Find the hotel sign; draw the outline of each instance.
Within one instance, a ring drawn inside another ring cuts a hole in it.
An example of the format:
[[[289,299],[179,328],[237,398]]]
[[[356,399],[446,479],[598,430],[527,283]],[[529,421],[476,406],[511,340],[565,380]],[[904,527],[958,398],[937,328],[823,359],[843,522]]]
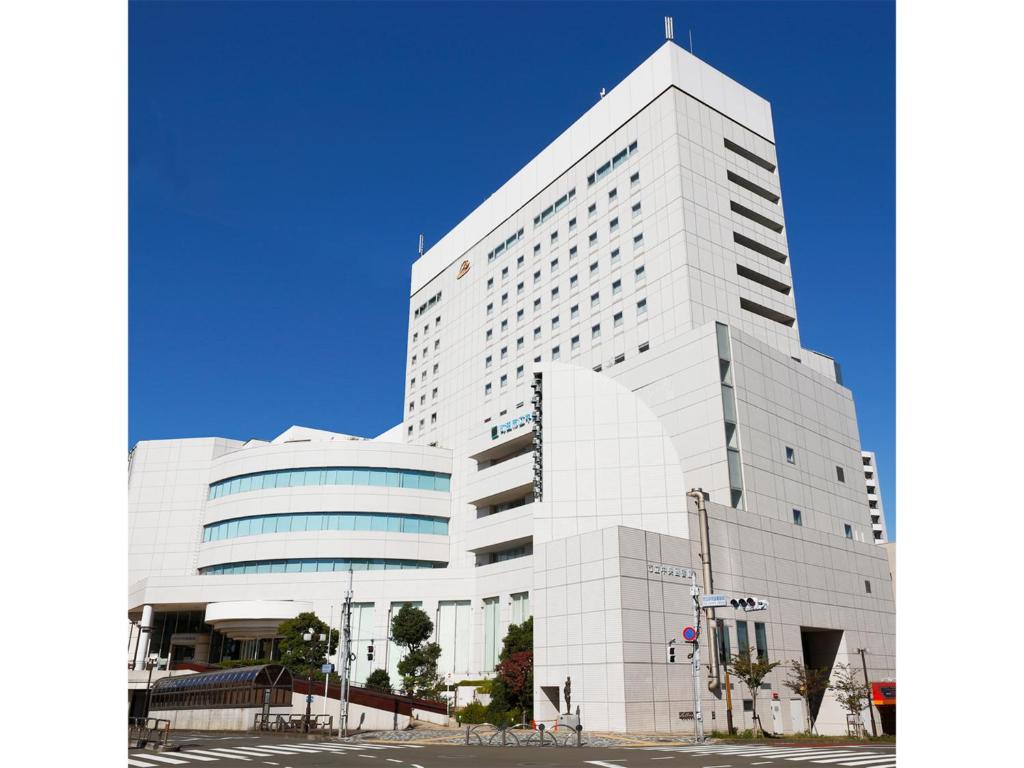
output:
[[[464,260],[461,264],[457,274],[457,279],[461,279],[470,269],[470,263],[468,260]]]
[[[658,574],[682,578],[691,578],[695,575],[693,570],[685,567],[676,566],[657,563],[647,563],[647,569],[649,574]]]
[[[501,424],[496,425],[491,427],[491,439],[496,439],[529,424],[533,423],[533,412],[528,412]]]

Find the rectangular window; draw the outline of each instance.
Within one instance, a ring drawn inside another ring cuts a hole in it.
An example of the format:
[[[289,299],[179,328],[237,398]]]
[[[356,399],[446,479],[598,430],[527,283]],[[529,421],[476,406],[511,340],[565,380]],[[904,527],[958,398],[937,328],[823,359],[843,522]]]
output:
[[[634,188],[638,186],[640,181],[640,175],[638,171],[630,176],[630,180],[631,188]]]
[[[557,299],[559,295],[559,289],[560,288],[556,287],[551,290],[551,297],[552,301],[558,300]]]
[[[540,327],[536,327],[533,332],[533,337],[535,341],[540,339],[541,333],[541,329]]]
[[[556,346],[552,348],[552,360],[558,360],[560,357],[560,346]]]
[[[492,289],[494,284],[494,279],[495,278],[492,277],[488,278],[486,286],[488,290]],[[414,336],[414,341],[415,339],[415,334]]]
[[[787,446],[785,449],[786,457],[787,462],[795,465],[795,450],[792,448]]]
[[[438,390],[437,388],[433,388],[431,396],[431,399],[434,400],[437,398]]]
[[[613,327],[617,328],[623,326],[623,315],[621,311],[613,314]]]
[[[550,262],[550,268],[552,272],[552,273],[557,272],[559,263],[559,262],[558,258],[554,259]]]
[[[570,278],[570,289],[576,288],[578,284],[578,276],[573,274]]]
[[[489,318],[493,313],[493,303],[489,303],[486,308],[486,314]]]
[[[872,593],[871,584],[869,580],[865,580],[864,583],[865,587],[865,591],[868,595]]]
[[[591,247],[596,245],[598,236],[596,232],[589,234],[588,243]]]
[[[720,660],[724,664],[730,663],[730,648],[729,627],[721,620],[717,620],[719,655]]]
[[[538,298],[534,300],[533,307],[534,311],[536,311],[540,309],[541,305],[541,300],[542,299]]]
[[[525,285],[523,282],[519,282],[516,288],[517,292],[517,296],[522,296],[525,290]]]
[[[522,379],[524,376],[524,366],[521,365],[517,367],[516,372],[516,376],[517,380]]]
[[[485,384],[485,395],[489,395],[491,393],[492,387],[491,382],[490,384],[489,382]]]
[[[504,318],[501,322],[500,327],[501,332],[503,332],[507,331],[508,325],[508,320]]]
[[[617,189],[614,188],[608,192],[608,197],[609,203],[614,202],[617,198]]]
[[[485,339],[486,341],[490,341],[492,339],[493,333],[492,329],[487,329],[485,335]]]
[[[551,326],[553,331],[559,328],[560,322],[559,316],[554,316],[551,321]]]
[[[578,335],[571,337],[571,351],[575,352],[579,350],[580,342],[580,337]]]
[[[594,366],[593,371],[596,372],[601,372],[603,368],[604,367],[600,364],[596,365],[598,366]]]
[[[601,332],[600,324],[595,324],[597,325],[592,326],[592,339],[596,339],[600,338]]]
[[[522,350],[524,346],[524,337],[519,337],[516,342],[516,346],[517,350],[518,351]]]
[[[483,599],[484,609],[484,671],[488,673],[494,669],[498,661],[498,656],[502,639],[500,631],[500,606],[498,597],[492,597]]]
[[[579,313],[579,304],[572,306],[570,310],[570,319],[578,319]]]
[[[587,212],[588,210],[588,218],[592,218],[596,213],[596,203],[593,203],[588,206]]]
[[[517,323],[521,322],[524,318],[524,310],[522,309],[518,309],[516,315],[516,319]]]
[[[569,251],[569,257],[570,261],[576,258],[578,250],[577,246],[572,246]]]
[[[748,632],[748,623],[745,621],[736,621],[737,647],[737,652],[745,655],[749,653],[750,646]]]
[[[798,526],[802,526],[802,512],[798,509],[793,509],[792,511],[793,523]]]
[[[645,342],[641,344],[640,344],[637,350],[641,353],[648,351],[650,347],[649,342]]]
[[[598,292],[591,295],[591,307],[593,308],[599,306],[600,302],[600,296]]]
[[[522,267],[524,265],[525,257],[521,254],[517,259],[516,263],[517,269]]]
[[[591,278],[597,275],[599,268],[599,262],[595,261],[590,265],[589,269]]]
[[[637,312],[638,316],[646,314],[647,310],[647,303],[646,299],[642,299],[637,302]]]
[[[534,362],[536,363],[540,363],[542,358],[542,357],[538,355],[538,356],[534,358]]]
[[[539,254],[541,250],[541,246],[538,242],[538,244],[535,244],[533,251],[533,252],[535,256]]]
[[[501,348],[500,353],[501,360],[503,361],[507,359],[508,347],[506,346]]]
[[[851,524],[844,524],[844,534],[847,539],[853,539],[853,530]]]
[[[539,283],[541,279],[541,273],[539,270],[534,273],[533,278],[533,284],[535,285],[539,284]]]
[[[642,203],[638,202],[633,205],[631,209],[633,218],[638,218],[641,214],[641,204]]]
[[[837,481],[845,483],[845,477],[844,470],[841,466],[836,466],[836,471]]]
[[[643,233],[634,236],[633,241],[635,250],[639,249],[639,248],[643,247],[644,242],[644,238]]]
[[[435,424],[437,419],[437,416],[436,412],[431,414],[430,421],[431,424]]]
[[[621,293],[621,279],[613,281],[612,286],[612,292],[613,296]]]
[[[553,245],[557,243],[559,238],[559,236],[558,231],[556,231],[551,233],[550,238],[550,244]]]
[[[502,375],[500,378],[500,384],[501,388],[506,388],[508,383],[508,379],[507,375]]]
[[[508,279],[509,273],[509,269],[507,266],[502,269],[501,273],[501,277],[503,282]]]
[[[618,364],[623,363],[625,359],[625,353],[620,353],[614,357],[613,362],[614,364]]]
[[[614,217],[609,223],[609,229],[610,233],[616,232],[619,228],[619,221],[617,217]]]
[[[634,270],[635,274],[635,279],[638,281],[644,280],[646,275],[645,269],[645,265],[640,265]]]
[[[570,234],[576,231],[577,225],[577,220],[574,216],[573,218],[569,220],[568,226],[568,230]]]
[[[754,622],[756,650],[759,659],[767,659],[768,651],[766,636],[766,625],[761,622]]]
[[[620,249],[616,248],[611,251],[610,258],[612,266],[614,266],[620,262],[621,256]]]
[[[504,307],[507,303],[509,298],[509,294],[507,292],[501,295],[501,303]]]

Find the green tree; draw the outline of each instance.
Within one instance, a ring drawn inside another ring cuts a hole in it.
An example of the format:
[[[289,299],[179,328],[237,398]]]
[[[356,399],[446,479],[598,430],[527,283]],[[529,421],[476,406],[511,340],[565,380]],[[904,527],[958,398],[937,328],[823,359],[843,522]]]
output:
[[[814,715],[815,709],[820,703],[820,698],[829,686],[829,668],[815,668],[794,660],[789,661],[789,676],[783,682],[785,686],[804,699],[809,734],[814,732]]]
[[[849,665],[838,662],[835,666],[836,673],[834,681],[828,685],[828,689],[834,692],[839,703],[849,714],[860,716],[867,704],[870,694],[870,688],[863,680],[859,673],[855,672]]]
[[[495,720],[502,719],[499,715],[511,712],[526,714],[527,719],[532,719],[533,675],[533,622],[531,616],[521,624],[509,625],[491,687],[492,700],[490,707]]]
[[[731,657],[727,666],[731,674],[746,684],[750,692],[755,730],[759,729],[763,733],[757,713],[756,704],[758,692],[764,679],[773,669],[780,666],[781,662],[770,662],[766,656],[759,656],[755,648],[750,648],[745,651],[739,651]]]
[[[329,654],[335,652],[338,642],[338,630],[332,630],[312,612],[304,612],[292,619],[286,620],[279,625],[278,631],[281,636],[279,641],[280,663],[287,666],[295,677],[303,678],[324,679],[320,668],[327,660]],[[312,628],[313,640],[306,641],[303,637]],[[321,635],[327,635],[327,640],[320,641]]]
[[[383,669],[375,669],[367,677],[365,683],[366,688],[389,694],[393,692],[392,686],[388,672]]]
[[[392,619],[391,628],[391,636],[395,643],[405,648],[406,652],[398,663],[397,670],[402,679],[403,688],[406,694],[420,697],[437,699],[443,683],[436,668],[442,650],[438,644],[426,642],[434,631],[433,623],[423,610],[406,602]]]

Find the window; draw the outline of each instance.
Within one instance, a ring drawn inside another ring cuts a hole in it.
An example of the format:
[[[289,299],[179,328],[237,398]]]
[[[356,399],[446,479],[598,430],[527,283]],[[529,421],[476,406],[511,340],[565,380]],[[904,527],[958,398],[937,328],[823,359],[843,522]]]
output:
[[[569,251],[569,257],[570,261],[576,258],[578,250],[577,246],[572,246]]]
[[[503,361],[507,359],[508,348],[509,347],[505,346],[501,348],[500,353],[501,360]]]
[[[507,266],[502,269],[501,273],[501,277],[503,282],[507,280],[509,276],[509,269]]]
[[[616,201],[617,197],[617,189],[614,188],[608,192],[608,197],[609,203]]]
[[[521,268],[524,264],[525,258],[522,254],[517,259],[516,263],[517,269]]]
[[[522,350],[524,346],[524,337],[519,337],[516,342],[516,346],[517,350],[518,351]]]
[[[518,311],[517,309],[516,319],[517,323],[522,322],[522,321],[524,317],[524,311],[523,309],[519,309]]]
[[[553,303],[558,298],[559,294],[559,289],[558,287],[554,287],[551,291],[551,299]]]
[[[500,376],[500,384],[501,388],[506,388],[508,383],[508,376],[504,374]]]
[[[647,303],[646,299],[642,299],[637,302],[637,312],[638,316],[646,314],[647,310]]]
[[[786,457],[787,462],[795,465],[795,450],[792,448],[787,446],[785,449]]]
[[[524,282],[519,282],[517,285],[516,289],[517,293],[517,297],[523,295],[525,288]]]
[[[559,234],[557,230],[552,232],[550,236],[550,244],[553,245],[557,243],[559,238]]]
[[[489,355],[485,358],[485,369],[491,367],[492,363],[492,357],[493,356]]]
[[[601,331],[600,324],[595,324],[597,325],[592,326],[592,339],[598,339],[601,335]]]
[[[534,272],[533,279],[533,284],[535,285],[539,284],[539,283],[541,279],[541,273],[539,270]]]
[[[524,376],[524,366],[521,365],[517,367],[516,372],[516,376],[517,380],[522,379]]]
[[[413,376],[410,380],[410,387],[415,387],[416,383],[416,378],[414,377]]]
[[[635,274],[635,279],[638,281],[645,279],[645,265],[641,265],[634,270]]]
[[[408,404],[408,409],[409,413],[410,413],[414,412],[415,408],[415,401],[410,401]]]
[[[609,227],[610,233],[616,232],[619,228],[619,222],[618,217],[614,217],[609,223]]]
[[[541,246],[538,242],[534,247],[533,252],[535,256],[539,254],[541,250]]]
[[[486,286],[488,290],[492,289],[494,285],[494,279],[495,278],[492,277],[488,278]]]
[[[500,329],[502,333],[506,332],[508,327],[508,321],[507,319],[503,319],[500,325]]]
[[[587,210],[588,214],[588,218],[591,218],[596,215],[596,202],[589,205]]]
[[[413,342],[415,343],[418,339],[418,332],[415,332],[413,336]]]
[[[578,276],[573,274],[570,278],[570,289],[576,288],[578,284]]]
[[[595,277],[598,273],[599,269],[599,262],[595,261],[590,265],[589,269],[591,278]]]
[[[613,266],[617,265],[621,259],[620,249],[616,248],[611,251],[610,258],[612,267]]]
[[[601,372],[603,368],[604,367],[600,364],[596,365],[598,366],[594,366],[593,371],[596,372]]]
[[[438,390],[436,387],[432,389],[431,398],[432,400],[436,400],[438,392]]]
[[[792,511],[793,523],[798,526],[802,526],[802,512],[798,509],[793,509]]]
[[[485,335],[485,340],[489,342],[492,338],[493,334],[492,329],[487,329]]]
[[[436,363],[433,366],[432,371],[433,375],[437,375],[439,371],[439,365],[440,364]]]
[[[844,470],[841,466],[836,466],[837,481],[845,483],[845,475]]]
[[[572,306],[570,310],[570,319],[578,319],[579,313],[579,304]]]
[[[577,225],[577,220],[574,216],[573,218],[569,220],[568,229],[570,234],[576,231]]]
[[[560,357],[560,346],[556,346],[552,348],[552,360],[558,360]]]
[[[613,360],[614,364],[618,364],[623,363],[625,359],[625,353],[621,353],[616,355]]]
[[[410,437],[413,433],[414,428],[412,424],[410,424],[407,429],[407,433]]]
[[[737,647],[737,652],[745,655],[749,652],[750,646],[748,632],[748,622],[736,620],[736,625]]]
[[[851,524],[844,524],[844,534],[847,539],[853,539],[853,530]]]
[[[600,305],[600,296],[599,291],[591,295],[591,307],[592,309]]]
[[[539,355],[534,358],[534,362],[536,363],[540,363],[542,359],[543,358]]]
[[[579,335],[571,337],[571,351],[575,352],[579,350],[580,343],[580,339]]]
[[[440,341],[441,340],[437,339],[434,344],[434,349],[435,351],[439,350],[440,345]]]
[[[557,315],[552,318],[551,323],[552,331],[557,330],[560,326],[560,319]]]
[[[623,326],[623,314],[621,311],[613,314],[613,327],[617,328]]]
[[[649,342],[645,342],[641,344],[640,344],[637,350],[641,353],[648,351],[650,347]]]
[[[553,273],[558,271],[559,260],[556,258],[550,262],[550,268]]]
[[[871,584],[869,580],[865,580],[864,583],[865,587],[865,591],[868,595],[872,593]]]
[[[430,418],[430,422],[431,424],[435,424],[437,420],[437,416],[436,412],[435,412],[431,414]]]
[[[507,292],[501,295],[501,302],[502,306],[505,306],[508,301],[509,295]]]
[[[540,339],[541,333],[541,329],[539,326],[535,328],[533,333],[533,337],[535,341]]]
[[[755,641],[757,654],[759,659],[767,659],[768,651],[766,636],[766,625],[761,622],[754,622],[755,636]]]
[[[639,185],[640,179],[640,175],[638,171],[630,176],[630,180],[631,188],[635,188]]]
[[[537,297],[534,301],[533,306],[534,311],[538,311],[541,307],[541,298]]]
[[[490,395],[492,388],[492,384],[489,382],[485,384],[485,395]]]
[[[643,247],[644,242],[644,238],[643,233],[641,233],[634,236],[633,241],[635,250]]]
[[[414,365],[416,364],[417,360],[417,355],[414,354],[411,359],[411,364]]]
[[[633,218],[638,218],[641,214],[641,203],[637,201],[631,208]]]
[[[621,279],[618,279],[612,282],[612,295],[618,295],[621,291]]]

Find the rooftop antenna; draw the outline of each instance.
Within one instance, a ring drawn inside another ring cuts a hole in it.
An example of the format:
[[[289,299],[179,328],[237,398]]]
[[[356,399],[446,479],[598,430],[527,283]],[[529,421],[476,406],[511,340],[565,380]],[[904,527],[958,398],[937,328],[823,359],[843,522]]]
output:
[[[599,94],[600,98],[602,99],[605,97],[606,93],[606,89],[602,87],[602,88]]]
[[[424,252],[424,234],[420,233],[418,241],[418,253],[421,257]]]
[[[674,38],[673,23],[673,18],[670,16],[664,16],[665,39],[671,42]]]
[[[691,55],[693,54],[693,46],[692,29],[688,30],[689,36],[689,40]]]

